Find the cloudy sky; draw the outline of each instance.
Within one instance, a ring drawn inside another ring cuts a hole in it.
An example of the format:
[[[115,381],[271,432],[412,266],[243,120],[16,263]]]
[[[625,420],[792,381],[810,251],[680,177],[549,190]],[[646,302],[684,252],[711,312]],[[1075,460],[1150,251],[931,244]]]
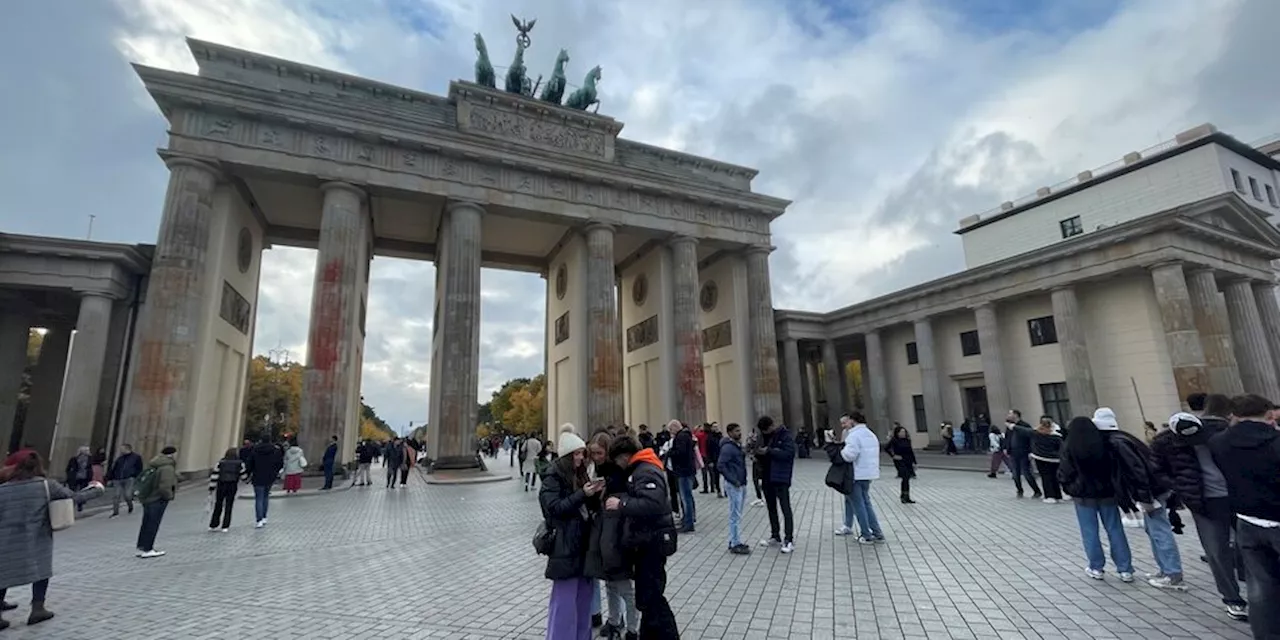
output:
[[[960,270],[960,243],[952,233],[958,219],[1158,142],[1206,120],[1247,142],[1280,131],[1280,86],[1270,60],[1280,3],[1271,0],[645,0],[9,0],[0,5],[0,73],[6,89],[0,103],[0,231],[84,237],[89,213],[95,215],[94,239],[153,243],[168,173],[153,151],[164,142],[165,122],[128,67],[131,61],[180,70],[195,70],[182,39],[191,36],[441,94],[451,79],[471,76],[474,32],[485,33],[499,65],[510,56],[511,13],[538,20],[527,60],[532,75],[547,73],[559,46],[572,52],[571,81],[590,64],[602,64],[601,111],[626,123],[625,137],[760,168],[756,190],[796,201],[772,229],[778,249],[771,258],[776,307],[827,310]],[[393,426],[426,418],[433,266],[379,257],[373,264],[363,394]],[[542,281],[536,275],[484,272],[482,397],[509,377],[534,375],[542,369]],[[304,359],[314,253],[276,247],[264,259],[256,351],[282,346]]]

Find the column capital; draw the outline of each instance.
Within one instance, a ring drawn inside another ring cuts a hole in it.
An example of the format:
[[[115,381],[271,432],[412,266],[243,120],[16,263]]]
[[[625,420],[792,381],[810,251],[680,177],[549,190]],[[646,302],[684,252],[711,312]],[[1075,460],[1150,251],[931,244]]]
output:
[[[114,301],[122,299],[122,296],[115,292],[93,289],[76,289],[75,292],[80,299],[82,300],[86,298],[105,298]]]
[[[994,309],[997,303],[995,300],[985,300],[969,305],[969,309],[974,311],[983,310]]]
[[[347,191],[354,195],[362,202],[366,199],[367,195],[366,191],[352,184],[342,181],[329,181],[320,184],[320,190],[326,193],[332,190],[336,190]]]
[[[451,199],[446,202],[445,210],[449,213],[460,210],[468,210],[473,211],[482,215],[487,212],[484,205],[475,201],[454,199]]]
[[[604,221],[593,220],[586,222],[582,227],[583,234],[595,231],[606,231],[612,234],[616,232],[616,225]]]
[[[744,255],[763,254],[767,256],[773,252],[776,248],[774,246],[766,244],[752,244],[744,247],[742,251]]]
[[[1054,286],[1049,289],[1049,292],[1052,294],[1060,292],[1068,292],[1074,294],[1075,292],[1075,287],[1074,283],[1069,283],[1071,284],[1066,284]]]
[[[1145,266],[1146,269],[1153,272],[1160,269],[1175,267],[1182,269],[1185,269],[1185,263],[1181,260],[1171,259],[1154,262]]]
[[[1205,265],[1194,263],[1188,263],[1183,266],[1188,276],[1207,272],[1213,275],[1216,280],[1217,271],[1215,268]]]
[[[191,156],[179,154],[168,150],[161,150],[160,155],[166,165],[171,171],[179,167],[190,167],[202,170],[209,173],[217,180],[221,180],[225,178],[224,174],[213,162],[203,159]]]
[[[667,244],[674,247],[679,245],[690,244],[696,246],[698,243],[698,239],[691,236],[680,234],[678,234],[671,237],[667,240]]]
[[[1251,283],[1255,291],[1262,291],[1271,290],[1272,292],[1276,291],[1277,283],[1273,281],[1261,280],[1252,280]]]
[[[1249,276],[1237,274],[1228,274],[1222,281],[1223,288],[1245,285],[1246,286],[1253,286],[1253,284],[1261,281]]]

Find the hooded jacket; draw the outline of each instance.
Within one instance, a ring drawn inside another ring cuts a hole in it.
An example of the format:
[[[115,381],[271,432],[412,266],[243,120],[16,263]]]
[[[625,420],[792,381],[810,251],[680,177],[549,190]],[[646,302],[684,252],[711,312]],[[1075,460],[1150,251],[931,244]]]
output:
[[[1058,463],[1060,459],[1060,454],[1064,439],[1060,426],[1055,423],[1049,433],[1045,434],[1033,429],[1031,436],[1031,458],[1036,460],[1053,463]]]
[[[172,501],[176,493],[176,489],[178,482],[176,471],[176,463],[173,457],[161,454],[156,456],[149,462],[148,467],[157,469],[155,490],[140,500],[144,505],[160,501]]]
[[[1230,503],[1233,511],[1239,515],[1280,522],[1280,431],[1263,422],[1243,420],[1215,436],[1209,442],[1210,451],[1227,482]]]
[[[659,533],[675,531],[665,470],[661,461],[651,449],[643,449],[633,455],[627,470],[628,478],[627,496],[621,498],[620,510],[625,519],[624,526],[623,545],[631,550],[648,546],[656,540]]]
[[[1169,478],[1171,488],[1179,500],[1192,512],[1203,514],[1205,506],[1204,499],[1203,470],[1194,443],[1175,433],[1173,429],[1167,429],[1159,432],[1151,442],[1152,461],[1158,473]],[[1205,417],[1200,420],[1209,439],[1221,432],[1226,420]]]
[[[270,443],[259,443],[253,447],[246,465],[248,473],[254,486],[271,486],[276,479],[283,465],[283,456],[280,450]]]

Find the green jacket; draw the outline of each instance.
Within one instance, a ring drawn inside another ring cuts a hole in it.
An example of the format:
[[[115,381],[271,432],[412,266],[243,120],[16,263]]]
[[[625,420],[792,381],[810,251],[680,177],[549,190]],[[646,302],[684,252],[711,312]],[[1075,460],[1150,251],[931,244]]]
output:
[[[172,457],[164,455],[157,455],[148,464],[149,468],[153,467],[157,469],[157,483],[155,491],[141,502],[146,505],[161,500],[166,501],[173,500],[178,482],[176,471],[176,462]]]

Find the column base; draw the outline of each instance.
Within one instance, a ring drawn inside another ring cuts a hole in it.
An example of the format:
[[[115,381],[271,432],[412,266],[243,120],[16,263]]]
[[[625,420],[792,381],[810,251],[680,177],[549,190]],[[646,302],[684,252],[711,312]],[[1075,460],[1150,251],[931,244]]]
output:
[[[439,471],[473,470],[484,471],[488,470],[482,458],[478,453],[473,455],[459,455],[443,456],[437,460],[433,460],[428,467],[428,473],[435,473]]]
[[[514,477],[509,474],[495,474],[481,468],[470,468],[440,469],[434,466],[426,477],[426,483],[432,485],[460,485],[501,482],[510,480]]]

